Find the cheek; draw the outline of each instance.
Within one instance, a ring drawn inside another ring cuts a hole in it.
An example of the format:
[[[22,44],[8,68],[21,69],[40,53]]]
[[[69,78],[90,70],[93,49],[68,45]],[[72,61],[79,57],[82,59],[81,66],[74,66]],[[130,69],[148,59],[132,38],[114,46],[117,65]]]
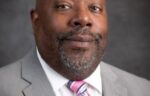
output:
[[[63,16],[52,16],[55,18],[52,18],[50,24],[51,22],[50,26],[51,24],[51,29],[52,27],[54,31],[59,32],[64,32],[65,28],[66,30],[67,24],[67,19]]]
[[[98,29],[95,31],[101,32],[101,35],[105,35],[107,33],[107,29],[108,25],[107,24],[107,20],[106,16],[102,16],[98,18],[96,18],[92,21],[94,21],[94,25],[95,29]]]
[[[105,48],[107,44],[107,38],[108,34],[107,30],[108,32],[107,18],[103,17],[104,18],[100,18],[96,19],[95,17],[94,22],[94,26],[93,24],[94,28],[92,29],[95,29],[94,32],[98,32],[101,36],[102,37],[101,41],[101,45],[100,43],[101,47]]]
[[[103,37],[107,36],[107,28],[108,30],[107,19],[105,18],[97,18],[99,19],[94,19],[94,27],[95,31],[93,32],[99,32]]]
[[[60,16],[53,14],[52,16],[48,16],[50,17],[46,19],[48,20],[44,21],[47,22],[43,24],[45,24],[43,28],[44,32],[43,33],[45,36],[44,40],[45,38],[46,40],[44,41],[50,45],[47,46],[52,47],[57,47],[57,37],[62,33],[66,31],[67,27],[67,19],[63,17],[65,16]]]

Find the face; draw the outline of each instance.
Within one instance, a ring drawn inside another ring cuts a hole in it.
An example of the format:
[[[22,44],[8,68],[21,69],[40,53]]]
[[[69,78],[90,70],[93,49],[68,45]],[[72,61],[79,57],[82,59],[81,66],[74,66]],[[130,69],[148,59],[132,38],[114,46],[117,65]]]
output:
[[[36,43],[39,51],[42,57],[47,63],[51,67],[57,72],[67,78],[73,80],[81,80],[89,76],[95,69],[100,62],[103,55],[107,40],[107,19],[105,5],[105,0],[37,0],[37,3],[36,8],[31,11],[32,24],[33,26]]]

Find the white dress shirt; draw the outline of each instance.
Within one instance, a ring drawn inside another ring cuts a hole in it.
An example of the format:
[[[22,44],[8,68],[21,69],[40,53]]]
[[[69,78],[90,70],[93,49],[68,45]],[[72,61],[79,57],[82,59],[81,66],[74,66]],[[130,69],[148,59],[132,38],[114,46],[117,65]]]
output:
[[[37,55],[43,69],[49,81],[51,86],[52,86],[53,90],[56,95],[57,96],[75,96],[65,85],[69,80],[58,73],[49,66],[48,65],[41,57],[41,55],[39,53],[37,49]],[[86,82],[97,90],[96,92],[98,93],[95,93],[99,95],[93,95],[96,96],[102,96],[102,84],[101,80],[100,67],[100,63],[99,65],[96,69],[90,76],[83,80]]]

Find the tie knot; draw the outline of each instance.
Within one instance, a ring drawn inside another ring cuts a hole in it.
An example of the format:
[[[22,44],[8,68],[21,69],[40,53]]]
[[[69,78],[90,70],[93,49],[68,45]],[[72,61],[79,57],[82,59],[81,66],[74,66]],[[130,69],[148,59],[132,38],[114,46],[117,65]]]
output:
[[[83,81],[70,81],[67,83],[67,87],[73,92],[77,94],[81,94],[85,92],[86,90],[87,92],[87,84]]]

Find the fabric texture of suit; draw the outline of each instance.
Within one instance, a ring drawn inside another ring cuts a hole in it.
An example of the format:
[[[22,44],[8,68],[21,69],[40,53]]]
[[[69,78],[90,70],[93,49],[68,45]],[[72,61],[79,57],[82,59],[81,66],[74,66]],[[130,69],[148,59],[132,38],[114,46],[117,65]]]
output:
[[[51,86],[45,74],[37,57],[35,49],[33,52],[33,50],[23,58],[20,60],[12,64],[10,64],[4,67],[0,68],[0,96],[55,96],[55,95]],[[102,80],[103,96],[150,96],[150,82],[147,80],[133,75],[127,72],[121,70],[117,68],[103,62],[101,62],[101,72]],[[51,77],[54,78],[56,77]]]

